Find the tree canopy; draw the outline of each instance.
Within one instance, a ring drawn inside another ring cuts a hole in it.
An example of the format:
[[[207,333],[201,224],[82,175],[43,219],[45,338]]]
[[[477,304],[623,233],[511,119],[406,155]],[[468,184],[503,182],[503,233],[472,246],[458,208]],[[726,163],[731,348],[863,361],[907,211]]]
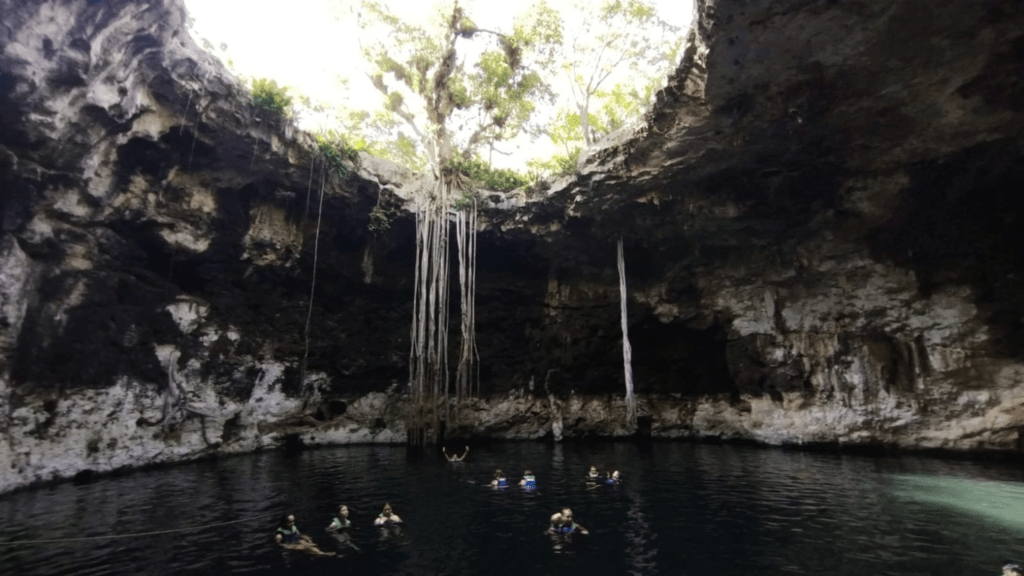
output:
[[[510,29],[503,31],[484,29],[477,26],[457,1],[444,5],[433,22],[422,25],[409,23],[389,12],[380,2],[368,1],[362,4],[362,27],[387,31],[390,42],[363,46],[364,55],[375,69],[369,75],[373,85],[385,98],[384,113],[379,122],[395,127],[405,124],[399,134],[416,143],[437,176],[455,160],[473,160],[484,148],[524,133],[539,136],[545,131],[531,120],[540,103],[554,104],[554,94],[546,79],[554,72],[562,40],[561,17],[542,0],[515,19]]]
[[[671,25],[659,16],[653,4],[642,0],[604,0],[597,10],[584,10],[582,5],[576,5],[584,16],[571,35],[562,68],[569,82],[572,100],[571,109],[560,112],[560,129],[552,130],[552,141],[563,144],[576,141],[587,147],[593,145],[600,137],[625,125],[628,120],[641,114],[649,103],[654,91],[660,88],[668,71],[676,65],[682,43],[678,27]]]

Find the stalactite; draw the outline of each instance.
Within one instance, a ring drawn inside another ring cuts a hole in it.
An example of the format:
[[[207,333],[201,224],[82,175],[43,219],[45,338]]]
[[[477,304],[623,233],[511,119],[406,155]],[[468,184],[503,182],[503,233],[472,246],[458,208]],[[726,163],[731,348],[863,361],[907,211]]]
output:
[[[634,394],[633,377],[631,365],[631,348],[628,335],[627,300],[627,294],[623,242],[620,236],[617,245],[617,260],[619,279],[621,310],[621,323],[623,347],[624,371],[626,394],[625,398],[627,411],[626,418],[628,427],[632,430],[636,430],[637,422],[636,400]]]

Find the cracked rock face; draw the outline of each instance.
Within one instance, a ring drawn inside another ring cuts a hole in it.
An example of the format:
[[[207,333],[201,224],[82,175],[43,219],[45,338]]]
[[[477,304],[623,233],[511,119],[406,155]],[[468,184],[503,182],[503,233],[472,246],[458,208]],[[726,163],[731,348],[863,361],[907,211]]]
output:
[[[917,448],[1021,450],[1024,425],[1024,255],[1019,243],[1024,181],[1024,13],[999,0],[966,3],[701,0],[683,59],[649,115],[588,153],[576,176],[553,181],[544,190],[486,194],[479,233],[477,314],[482,398],[459,407],[452,434],[514,439],[631,435],[624,422],[615,240],[625,239],[631,334],[641,433],[659,437],[719,437],[783,443],[891,444]],[[0,0],[0,392],[0,491],[51,478],[279,445],[403,441],[415,226],[404,207],[423,179],[365,154],[347,179],[322,174],[312,138],[250,104],[234,78],[187,36],[184,7],[176,0],[126,3]],[[366,227],[377,200],[396,211],[388,231],[374,235]],[[312,307],[310,303],[317,219],[321,221]]]

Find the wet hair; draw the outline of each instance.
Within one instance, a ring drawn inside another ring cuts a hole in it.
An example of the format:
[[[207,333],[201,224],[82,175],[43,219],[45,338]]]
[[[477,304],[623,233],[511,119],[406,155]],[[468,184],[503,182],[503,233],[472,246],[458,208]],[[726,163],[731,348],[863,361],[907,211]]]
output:
[[[495,478],[499,478],[503,476],[503,471],[500,469],[496,469],[494,474]]]
[[[284,529],[288,528],[289,522],[289,518],[293,515],[289,513],[285,513],[281,518],[279,522],[278,527]]]
[[[530,469],[525,469],[524,475],[532,475],[532,470]]]

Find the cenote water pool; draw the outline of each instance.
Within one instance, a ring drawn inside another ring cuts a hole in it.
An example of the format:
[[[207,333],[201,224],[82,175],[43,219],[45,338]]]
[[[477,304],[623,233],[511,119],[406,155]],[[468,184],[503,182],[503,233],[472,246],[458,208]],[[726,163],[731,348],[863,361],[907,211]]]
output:
[[[1005,558],[1024,559],[1024,471],[1012,464],[953,462],[914,457],[886,458],[805,453],[735,446],[658,443],[642,445],[628,443],[552,445],[525,443],[475,447],[464,465],[456,467],[437,457],[410,456],[404,447],[366,446],[313,450],[293,455],[273,452],[137,472],[83,484],[69,483],[0,497],[0,542],[133,533],[194,527],[263,515],[237,524],[145,537],[77,542],[0,546],[0,574],[270,574],[416,574],[445,575],[642,574],[701,575],[788,574],[962,576],[996,574]],[[313,557],[277,549],[271,542],[279,513],[292,512],[300,529],[339,557]],[[550,513],[568,505],[591,533],[559,548],[543,533]],[[526,466],[533,469],[540,485],[536,493],[482,488],[497,465],[517,480]],[[582,477],[588,464],[622,469],[624,485],[587,490]],[[351,549],[324,531],[340,502],[351,508]],[[387,499],[407,524],[400,533],[385,535],[369,525]]]

